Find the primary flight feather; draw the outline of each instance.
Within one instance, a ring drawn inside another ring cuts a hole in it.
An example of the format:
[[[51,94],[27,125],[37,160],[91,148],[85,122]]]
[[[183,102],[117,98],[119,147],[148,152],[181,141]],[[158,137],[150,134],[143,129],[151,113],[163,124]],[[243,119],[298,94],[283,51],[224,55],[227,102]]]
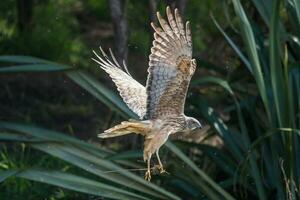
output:
[[[160,26],[158,27],[151,23],[154,30],[154,39],[149,58],[149,63],[147,83],[145,87],[135,80],[130,75],[125,64],[119,65],[110,49],[110,59],[105,53],[100,46],[101,56],[94,52],[97,58],[92,59],[99,64],[101,68],[107,72],[115,83],[122,98],[129,108],[139,116],[140,121],[131,120],[122,122],[122,123],[107,130],[98,136],[102,138],[114,137],[132,133],[140,134],[145,137],[144,150],[144,160],[147,161],[147,171],[145,175],[146,180],[151,180],[150,162],[152,154],[156,153],[159,164],[158,168],[161,172],[165,172],[159,156],[159,149],[166,141],[169,135],[177,132],[193,130],[197,128],[201,128],[199,121],[191,117],[187,117],[184,113],[184,106],[189,83],[195,71],[196,67],[195,59],[192,59],[192,43],[190,25],[187,21],[185,26],[177,9],[175,9],[174,16],[169,7],[166,7],[167,21],[157,12],[157,16]]]

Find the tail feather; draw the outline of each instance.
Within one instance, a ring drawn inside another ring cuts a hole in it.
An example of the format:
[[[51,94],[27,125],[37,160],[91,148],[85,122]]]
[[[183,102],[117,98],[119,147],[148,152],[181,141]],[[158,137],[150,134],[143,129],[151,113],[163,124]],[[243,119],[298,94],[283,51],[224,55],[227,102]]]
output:
[[[99,136],[97,137],[102,138],[107,138],[116,137],[128,134],[130,133],[121,132],[123,133],[111,133],[105,132],[97,135]]]
[[[145,135],[148,131],[149,133],[149,123],[144,121],[124,121],[124,122],[109,129],[104,131],[104,133],[98,134],[98,137],[103,138],[107,138],[120,136],[125,135],[132,133],[140,134]]]

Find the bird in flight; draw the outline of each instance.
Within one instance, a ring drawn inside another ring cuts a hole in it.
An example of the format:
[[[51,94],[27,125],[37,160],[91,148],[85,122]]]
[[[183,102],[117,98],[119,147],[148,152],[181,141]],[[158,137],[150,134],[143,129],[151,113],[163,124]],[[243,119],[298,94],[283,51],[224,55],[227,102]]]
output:
[[[143,135],[145,139],[143,155],[144,161],[147,161],[147,170],[145,174],[145,179],[150,181],[151,177],[150,165],[151,157],[155,152],[158,162],[158,168],[161,173],[165,172],[164,168],[159,156],[159,149],[167,140],[170,135],[179,132],[191,131],[202,127],[200,123],[196,118],[186,116],[184,113],[184,106],[189,83],[196,69],[196,61],[192,57],[192,44],[190,24],[188,21],[184,24],[180,15],[176,8],[173,15],[169,7],[166,10],[167,20],[163,19],[158,11],[157,16],[160,26],[158,27],[152,23],[151,24],[154,30],[154,39],[149,58],[148,78],[145,86],[136,81],[130,74],[125,63],[122,63],[122,67],[116,60],[110,48],[110,59],[100,46],[101,56],[94,51],[96,58],[91,58],[99,64],[102,69],[107,72],[116,85],[120,95],[129,108],[139,116],[140,120],[128,120],[107,130],[97,136],[101,138],[109,138],[134,133]]]

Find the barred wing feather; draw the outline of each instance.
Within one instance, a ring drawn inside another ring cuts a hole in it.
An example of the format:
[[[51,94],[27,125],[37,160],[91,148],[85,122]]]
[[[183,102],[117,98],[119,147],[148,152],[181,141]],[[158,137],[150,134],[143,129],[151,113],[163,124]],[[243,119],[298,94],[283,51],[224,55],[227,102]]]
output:
[[[126,65],[123,63],[124,71],[116,60],[111,50],[110,49],[111,60],[104,52],[100,46],[101,56],[94,51],[93,52],[98,59],[92,58],[95,62],[99,64],[102,69],[107,72],[112,79],[116,86],[123,100],[127,105],[130,109],[138,115],[140,119],[143,119],[146,112],[146,102],[147,96],[145,87],[138,82],[134,79],[132,77],[129,73]]]
[[[158,12],[157,17],[160,24],[161,28],[157,27],[152,23],[152,26],[155,31],[153,44],[149,58],[148,78],[146,87],[147,97],[147,112],[145,118],[157,118],[166,117],[172,115],[179,115],[183,113],[186,94],[190,80],[195,70],[195,62],[192,58],[192,47],[191,34],[189,22],[186,23],[185,28],[177,9],[175,9],[175,18],[172,14],[168,6],[166,12],[167,14],[168,22],[162,18]]]

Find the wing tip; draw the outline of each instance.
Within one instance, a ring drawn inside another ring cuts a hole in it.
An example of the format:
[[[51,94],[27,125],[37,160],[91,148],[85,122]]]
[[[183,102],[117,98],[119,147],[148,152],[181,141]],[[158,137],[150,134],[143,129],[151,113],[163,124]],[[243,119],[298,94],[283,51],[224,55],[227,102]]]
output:
[[[98,64],[100,64],[99,61],[92,57],[91,56],[91,60],[92,60]]]
[[[174,9],[175,15],[179,14],[179,12],[178,8],[176,8]]]
[[[157,18],[161,17],[160,12],[158,10],[156,13]]]
[[[171,12],[170,6],[167,6],[166,9],[167,16],[169,12],[170,14]]]
[[[155,26],[154,22],[151,22],[150,24],[154,31],[156,30],[156,26]]]

